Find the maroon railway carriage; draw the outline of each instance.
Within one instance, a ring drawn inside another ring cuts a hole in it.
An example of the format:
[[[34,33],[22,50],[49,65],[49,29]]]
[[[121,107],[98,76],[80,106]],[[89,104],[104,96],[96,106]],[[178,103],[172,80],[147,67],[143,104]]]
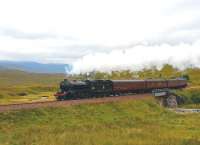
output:
[[[171,79],[169,80],[154,79],[150,80],[112,80],[113,87],[113,91],[115,94],[118,93],[125,93],[132,92],[137,93],[150,91],[156,89],[166,89],[164,88],[174,89],[183,88],[187,86],[187,81],[183,79]]]
[[[146,80],[146,89],[148,90],[157,89],[168,88],[167,81],[165,80],[161,80],[157,79],[159,80]]]
[[[168,88],[173,88],[178,89],[179,88],[183,88],[187,86],[187,81],[183,79],[169,79],[171,80],[167,80],[168,84]]]
[[[144,90],[145,90],[146,86],[145,81],[143,80],[112,80],[113,86],[113,92],[117,93],[121,93],[134,92],[138,92]]]

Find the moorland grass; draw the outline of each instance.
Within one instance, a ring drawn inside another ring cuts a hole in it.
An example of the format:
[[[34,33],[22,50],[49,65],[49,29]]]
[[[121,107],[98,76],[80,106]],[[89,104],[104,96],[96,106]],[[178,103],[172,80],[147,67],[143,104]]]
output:
[[[123,102],[91,105],[82,105],[66,107],[25,110],[2,113],[0,113],[0,145],[196,145],[200,144],[200,120],[200,114],[177,114],[161,107],[157,105],[153,99],[148,100],[127,101]],[[14,103],[34,101],[40,99],[44,96],[48,96],[49,100],[53,98],[52,95],[58,88],[58,84],[65,76],[61,74],[40,74],[28,73],[20,71],[0,71],[0,104]],[[190,89],[179,92],[185,98],[185,103],[182,107],[196,108],[199,107],[198,99],[200,95],[200,88],[196,87],[194,89]],[[192,76],[199,76],[197,72],[196,75],[192,75],[191,79],[199,82],[199,79]]]
[[[200,144],[200,136],[199,138],[200,130],[200,114],[177,114],[161,107],[155,103],[155,100],[151,99],[147,100],[139,100],[100,104],[87,104],[75,106],[55,108],[45,108],[29,110],[25,110],[3,113],[0,114],[0,145],[196,145]]]
[[[64,78],[64,74],[47,74],[31,73],[15,70],[0,70],[0,104],[5,104],[14,103],[19,102],[17,103],[28,102],[41,99],[41,96],[46,96],[51,99],[52,99],[53,94],[58,90],[58,85],[60,81]]]

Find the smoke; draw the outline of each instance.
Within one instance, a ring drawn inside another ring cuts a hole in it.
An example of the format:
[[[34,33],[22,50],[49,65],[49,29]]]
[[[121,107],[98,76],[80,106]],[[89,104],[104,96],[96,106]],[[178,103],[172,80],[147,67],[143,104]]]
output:
[[[175,45],[166,44],[156,45],[140,45],[134,46],[130,48],[124,48],[110,51],[109,53],[95,53],[86,55],[79,59],[73,63],[72,64],[72,69],[70,73],[74,74],[90,72],[91,71],[102,71],[109,72],[113,70],[140,70],[144,68],[148,68],[154,66],[158,66],[156,67],[161,68],[163,64],[167,63],[172,65],[180,69],[183,69],[189,66],[200,67],[200,41],[197,41],[191,44],[186,43],[182,43]]]
[[[72,69],[72,67],[73,66],[69,65],[64,67],[65,71],[65,74],[67,78],[71,73],[70,73]]]

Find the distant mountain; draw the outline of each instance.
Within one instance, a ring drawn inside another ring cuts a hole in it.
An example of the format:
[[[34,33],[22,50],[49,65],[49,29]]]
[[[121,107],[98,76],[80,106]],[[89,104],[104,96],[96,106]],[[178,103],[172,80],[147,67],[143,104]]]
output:
[[[2,66],[0,66],[0,70],[5,70],[6,68]]]
[[[70,65],[66,64],[51,64],[53,63],[46,64],[34,62],[30,62],[22,61],[24,62],[20,61],[22,62],[14,61],[0,61],[0,69],[12,69],[25,71],[29,72],[40,73],[67,73],[64,71],[70,71],[71,69]]]

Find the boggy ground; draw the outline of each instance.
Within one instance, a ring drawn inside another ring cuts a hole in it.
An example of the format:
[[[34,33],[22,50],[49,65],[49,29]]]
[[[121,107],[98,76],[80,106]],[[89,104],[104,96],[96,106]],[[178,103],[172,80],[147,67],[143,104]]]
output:
[[[199,125],[200,127],[200,114],[178,114],[161,107],[155,103],[154,99],[150,98],[143,100],[129,100],[118,102],[99,104],[85,104],[73,106],[54,108],[44,108],[28,110],[24,110],[0,113],[0,145],[155,145],[196,145],[200,144],[200,140],[199,136],[200,132]]]

